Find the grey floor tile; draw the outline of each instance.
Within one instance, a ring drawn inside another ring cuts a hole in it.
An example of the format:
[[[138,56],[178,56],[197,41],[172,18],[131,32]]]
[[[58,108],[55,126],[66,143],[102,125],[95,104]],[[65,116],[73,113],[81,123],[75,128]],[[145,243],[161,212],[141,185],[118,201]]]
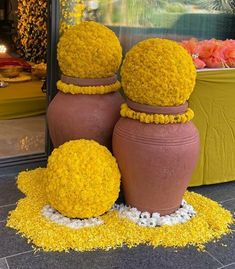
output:
[[[16,205],[10,205],[8,206],[0,206],[0,222],[1,222],[7,219],[7,218],[9,211],[13,210],[14,208],[15,210]]]
[[[32,246],[28,244],[26,239],[23,238],[19,235],[17,235],[15,230],[8,228],[5,225],[7,224],[4,222],[0,222],[0,258],[1,258],[19,253],[27,251],[33,249],[30,247]]]
[[[0,269],[9,269],[7,263],[6,259],[0,259]]]
[[[231,213],[234,213],[235,211],[235,199],[233,199],[226,202],[223,202],[221,203],[223,207],[231,211]]]
[[[235,235],[234,233],[230,235],[224,237],[215,244],[214,242],[213,244],[209,243],[206,248],[208,252],[212,254],[214,256],[221,262],[224,264],[226,264],[235,263]]]
[[[16,180],[14,179],[10,179],[12,180],[8,180],[2,181],[0,183],[0,206],[12,204],[16,203],[19,199],[20,198],[24,197],[24,195],[17,189],[16,184]]]
[[[235,225],[232,225],[231,229],[234,231],[230,234],[225,236],[216,243],[209,243],[206,248],[210,254],[211,253],[214,256],[220,261],[224,264],[226,264],[235,263]],[[232,200],[222,203],[223,207],[224,207],[229,210],[234,214],[235,208],[235,200]]]
[[[235,269],[235,263],[233,263],[228,265],[227,265],[223,267],[218,268],[220,269]]]
[[[12,180],[16,178],[16,174],[11,171],[13,170],[8,168],[8,174],[0,174],[0,184],[3,183],[8,182],[6,181]]]
[[[216,243],[208,243],[206,247],[207,251],[213,255],[217,259],[224,264],[226,264],[235,263],[235,233],[233,232],[234,233],[225,236]],[[232,228],[235,232],[235,226],[234,226]]]
[[[188,189],[191,191],[197,192],[219,202],[225,201],[230,199],[235,198],[235,181],[232,182],[224,183],[214,185],[210,185],[198,187],[193,187]]]
[[[26,269],[34,268],[32,269],[63,269],[67,268],[72,269],[116,269],[188,269],[200,269],[204,268],[209,269],[216,269],[222,265],[205,253],[199,252],[193,248],[189,248],[178,250],[172,249],[158,248],[154,249],[146,246],[140,246],[132,249],[123,248],[109,251],[100,251],[81,253],[77,252],[65,253],[42,253],[34,254],[32,253],[8,258],[8,261],[10,268]]]

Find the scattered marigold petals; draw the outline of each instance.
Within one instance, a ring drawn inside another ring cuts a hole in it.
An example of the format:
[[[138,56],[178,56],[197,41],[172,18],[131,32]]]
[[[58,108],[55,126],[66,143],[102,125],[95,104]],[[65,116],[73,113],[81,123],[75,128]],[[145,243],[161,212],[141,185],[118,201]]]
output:
[[[78,251],[89,251],[97,249],[102,249],[106,250],[123,246],[133,247],[143,243],[155,247],[161,246],[168,247],[184,247],[188,245],[194,245],[199,251],[204,251],[204,245],[208,242],[217,240],[226,234],[230,233],[229,224],[235,223],[232,214],[217,203],[207,198],[192,192],[186,192],[184,198],[188,203],[192,205],[197,212],[196,216],[186,223],[172,226],[164,226],[156,228],[151,228],[141,227],[126,219],[121,219],[116,211],[112,211],[100,217],[105,224],[95,227],[76,230],[53,223],[42,216],[41,211],[43,207],[48,203],[44,189],[45,179],[45,169],[40,168],[32,171],[20,173],[17,181],[19,189],[26,194],[26,198],[20,199],[15,210],[12,211],[8,219],[7,226],[15,229],[37,247],[46,251],[68,251],[72,249]]]

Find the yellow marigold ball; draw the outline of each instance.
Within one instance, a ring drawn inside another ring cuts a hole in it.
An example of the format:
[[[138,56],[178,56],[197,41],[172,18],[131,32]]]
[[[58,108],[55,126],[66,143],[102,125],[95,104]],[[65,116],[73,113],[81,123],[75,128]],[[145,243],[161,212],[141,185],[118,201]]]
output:
[[[128,98],[136,102],[143,104],[166,106],[174,106],[182,104],[188,99],[194,88],[196,77],[196,70],[191,57],[185,49],[180,45],[173,41],[163,39],[154,38],[143,41],[134,46],[127,54],[121,70],[122,84],[124,91]]]
[[[47,173],[47,179],[46,190],[48,201],[52,207],[53,207],[65,216],[72,218],[87,218],[99,216],[108,211],[112,206],[118,197],[120,186],[120,173],[115,159],[106,147],[100,145],[96,142],[91,140],[75,140],[66,143],[54,150],[48,160]]]
[[[122,49],[119,41],[115,33],[108,28],[98,23],[91,21],[87,22],[83,22],[78,25],[72,27],[63,34],[58,44],[58,60],[60,68],[63,74],[69,76],[83,78],[96,78],[111,77],[116,73],[120,66],[122,58]]]

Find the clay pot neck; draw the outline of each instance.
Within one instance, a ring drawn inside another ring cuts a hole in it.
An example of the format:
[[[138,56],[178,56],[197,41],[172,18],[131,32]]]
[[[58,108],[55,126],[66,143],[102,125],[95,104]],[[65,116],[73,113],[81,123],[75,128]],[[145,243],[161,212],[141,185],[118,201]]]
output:
[[[141,112],[151,114],[158,114],[169,115],[173,115],[182,114],[186,112],[188,108],[188,102],[185,102],[184,104],[177,106],[156,106],[141,104],[134,102],[129,99],[127,99],[127,103],[128,107],[132,109],[137,112]]]
[[[101,78],[78,78],[74,77],[66,76],[62,74],[61,77],[61,81],[67,84],[72,84],[78,86],[84,87],[89,86],[102,86],[114,84],[117,80],[117,75],[111,76],[113,77]]]

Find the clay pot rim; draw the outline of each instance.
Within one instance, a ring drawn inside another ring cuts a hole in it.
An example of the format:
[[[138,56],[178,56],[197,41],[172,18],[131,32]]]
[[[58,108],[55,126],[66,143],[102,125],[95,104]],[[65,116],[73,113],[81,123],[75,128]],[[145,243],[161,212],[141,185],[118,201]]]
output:
[[[93,86],[102,86],[114,84],[117,80],[117,76],[116,74],[110,77],[102,78],[82,78],[66,76],[67,75],[62,74],[61,77],[61,81],[67,84],[72,84],[76,86],[84,87]]]
[[[127,98],[126,102],[127,102],[128,107],[132,109],[137,112],[141,112],[151,114],[158,114],[169,115],[173,115],[182,114],[186,112],[188,108],[188,104],[187,100],[184,104],[177,106],[161,106],[149,105],[137,103]]]

